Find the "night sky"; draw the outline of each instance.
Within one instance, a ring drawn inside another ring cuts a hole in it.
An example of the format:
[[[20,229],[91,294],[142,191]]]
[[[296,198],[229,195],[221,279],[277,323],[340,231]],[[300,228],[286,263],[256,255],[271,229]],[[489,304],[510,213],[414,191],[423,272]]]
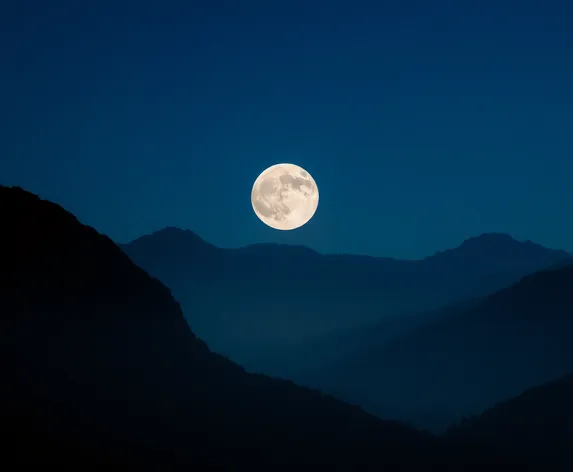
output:
[[[190,229],[214,244],[230,247],[265,241],[307,245],[322,252],[357,253],[417,259],[460,244],[464,239],[486,232],[506,232],[521,240],[530,239],[550,247],[573,250],[573,1],[417,1],[191,1],[183,2],[33,1],[17,0],[0,7],[0,184],[18,185],[66,207],[86,223],[122,243],[169,225]],[[309,225],[291,232],[278,232],[263,225],[253,213],[249,195],[253,181],[266,166],[289,161],[308,169],[320,188],[320,205]]]

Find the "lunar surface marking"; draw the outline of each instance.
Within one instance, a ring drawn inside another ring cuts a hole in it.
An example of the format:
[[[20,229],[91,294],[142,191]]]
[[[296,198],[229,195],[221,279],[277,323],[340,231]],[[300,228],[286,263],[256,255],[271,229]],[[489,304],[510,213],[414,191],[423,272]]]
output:
[[[272,228],[280,230],[290,230],[298,228],[307,223],[313,216],[318,206],[319,197],[318,188],[312,176],[305,169],[293,164],[277,164],[263,171],[256,180],[253,186],[251,196],[251,202],[255,213],[259,219]]]

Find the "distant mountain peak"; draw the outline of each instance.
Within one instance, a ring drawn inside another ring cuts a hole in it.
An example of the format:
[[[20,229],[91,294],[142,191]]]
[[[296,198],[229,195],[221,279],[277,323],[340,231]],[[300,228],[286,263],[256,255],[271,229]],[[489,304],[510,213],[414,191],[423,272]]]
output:
[[[168,226],[149,234],[137,238],[129,243],[127,244],[140,244],[145,241],[164,242],[174,243],[178,245],[183,244],[202,244],[210,246],[212,245],[206,241],[193,231],[172,226]]]
[[[168,226],[152,233],[151,236],[159,236],[178,237],[182,237],[193,238],[198,239],[204,241],[198,234],[190,230],[177,227],[173,226]]]
[[[153,234],[187,234],[189,233],[196,234],[192,232],[192,231],[173,226],[168,226],[163,228],[152,233]]]
[[[568,253],[565,251],[548,248],[529,240],[525,241],[520,241],[506,233],[491,232],[472,237],[465,240],[457,247],[438,252],[426,259],[431,259],[448,257],[450,258],[457,257],[461,254],[464,255],[464,259],[470,258],[474,259],[491,258],[500,258],[507,257],[514,258],[540,257],[544,255],[552,254],[559,259],[567,257]]]
[[[524,247],[527,246],[545,249],[548,251],[554,251],[566,253],[566,251],[560,251],[562,250],[548,248],[542,245],[529,240],[523,240],[521,241],[506,233],[490,232],[491,233],[486,233],[466,239],[459,247],[475,245],[486,246],[499,246],[506,245],[520,246]]]
[[[466,270],[467,264],[471,264],[475,267],[491,268],[487,270],[499,271],[503,266],[520,267],[524,274],[551,266],[570,256],[566,251],[551,249],[531,241],[519,241],[508,233],[485,233],[466,239],[457,247],[436,252],[433,256],[429,256],[425,260],[443,267],[449,266],[457,268],[456,270]]]
[[[519,242],[515,238],[510,235],[506,233],[494,232],[489,232],[487,233],[483,233],[477,236],[471,237],[465,240],[462,244],[477,242],[481,241],[482,242],[490,242],[494,243],[505,242],[505,243],[510,242]]]
[[[477,236],[471,237],[465,240],[456,248],[452,250],[472,249],[483,250],[493,249],[494,250],[509,247],[519,246],[525,244],[506,233],[502,233],[493,232],[489,233],[483,233]]]

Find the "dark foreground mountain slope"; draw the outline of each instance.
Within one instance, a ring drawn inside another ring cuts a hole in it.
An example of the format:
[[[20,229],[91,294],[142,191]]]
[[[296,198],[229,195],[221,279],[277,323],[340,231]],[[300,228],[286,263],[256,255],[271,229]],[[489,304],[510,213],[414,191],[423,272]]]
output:
[[[432,324],[416,330],[377,349],[373,349],[330,371],[314,377],[314,384],[342,398],[360,405],[377,414],[411,421],[429,428],[445,427],[456,418],[477,413],[498,402],[517,395],[524,390],[573,372],[573,265],[568,265],[526,276],[519,283],[498,292],[471,306]]]
[[[139,268],[108,238],[83,225],[62,208],[18,188],[0,187],[0,202],[3,243],[0,247],[0,363],[3,369],[0,396],[0,427],[3,460],[42,463],[64,463],[82,467],[98,462],[105,465],[119,463],[162,470],[188,464],[208,464],[230,470],[250,468],[328,467],[343,470],[374,470],[387,465],[386,470],[428,470],[482,463],[500,459],[472,450],[445,451],[446,442],[397,423],[382,421],[359,409],[288,382],[246,373],[241,367],[212,352],[189,329],[178,305],[166,287]]]
[[[385,333],[399,333],[412,328],[411,317],[400,327],[400,315],[432,310],[454,302],[487,295],[520,280],[522,276],[550,266],[569,256],[566,252],[548,249],[530,242],[519,242],[504,234],[486,234],[466,241],[458,247],[418,261],[409,261],[349,255],[321,255],[305,247],[268,244],[260,244],[237,249],[222,249],[209,244],[193,233],[175,228],[167,228],[120,247],[141,267],[170,287],[188,315],[197,334],[208,342],[212,348],[229,356],[251,370],[282,374],[306,367],[307,363],[294,361],[314,351],[319,358],[338,358],[339,350],[329,350],[323,339],[344,337],[346,332],[390,321],[391,330],[381,329]],[[363,338],[357,347],[365,348],[367,340]]]
[[[519,396],[503,402],[487,410],[480,415],[464,421],[448,431],[448,437],[457,439],[466,443],[480,443],[487,446],[505,450],[530,462],[551,464],[567,471],[573,470],[573,374],[524,392]]]

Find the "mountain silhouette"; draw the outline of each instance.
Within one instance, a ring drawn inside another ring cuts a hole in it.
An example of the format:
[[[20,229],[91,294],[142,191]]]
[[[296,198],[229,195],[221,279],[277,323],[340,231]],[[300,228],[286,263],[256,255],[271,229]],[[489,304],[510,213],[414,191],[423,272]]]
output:
[[[378,414],[403,419],[430,428],[446,427],[453,419],[476,414],[491,405],[516,395],[524,390],[573,372],[573,345],[570,340],[573,330],[573,265],[563,265],[524,277],[521,281],[457,311],[450,312],[440,319],[406,333],[388,343],[361,353],[351,360],[320,372],[309,382]]]
[[[129,464],[154,470],[196,464],[210,465],[225,470],[243,470],[247,466],[289,470],[296,466],[327,466],[332,470],[364,470],[373,466],[399,470],[427,470],[429,465],[439,466],[484,463],[493,457],[482,453],[444,454],[446,441],[395,422],[379,420],[359,409],[290,382],[246,373],[242,367],[214,353],[189,329],[178,304],[165,286],[138,267],[110,240],[57,205],[18,188],[0,187],[3,244],[0,248],[0,361],[3,367],[3,387],[0,393],[0,427],[3,439],[3,460],[17,459],[19,463],[93,465]]]
[[[514,271],[523,275],[545,268],[571,256],[566,251],[549,249],[530,241],[517,241],[508,234],[500,233],[485,233],[480,236],[469,238],[456,248],[437,253],[427,258],[426,262],[443,268],[447,267],[459,269],[487,271],[495,272],[500,271]]]
[[[571,452],[573,439],[573,374],[525,391],[517,397],[502,402],[472,418],[466,418],[459,424],[449,429],[448,436],[469,443],[479,443],[502,450],[511,451],[512,455],[519,457],[531,463],[542,463],[553,466],[552,470],[573,470],[573,456]]]
[[[379,325],[378,337],[390,338],[427,321],[423,316],[404,316],[429,311],[486,295],[517,282],[523,276],[556,264],[570,256],[567,252],[549,249],[530,242],[519,242],[505,234],[486,234],[469,239],[456,248],[416,261],[346,255],[322,255],[306,247],[271,244],[258,244],[236,249],[218,248],[208,243],[192,232],[174,228],[167,228],[120,246],[134,262],[171,288],[190,318],[196,332],[215,350],[229,356],[251,370],[285,376],[290,376],[313,363],[330,362],[344,354],[333,340],[344,338],[348,353],[366,346],[366,336],[357,342],[347,337],[347,332],[372,332],[370,326]]]

